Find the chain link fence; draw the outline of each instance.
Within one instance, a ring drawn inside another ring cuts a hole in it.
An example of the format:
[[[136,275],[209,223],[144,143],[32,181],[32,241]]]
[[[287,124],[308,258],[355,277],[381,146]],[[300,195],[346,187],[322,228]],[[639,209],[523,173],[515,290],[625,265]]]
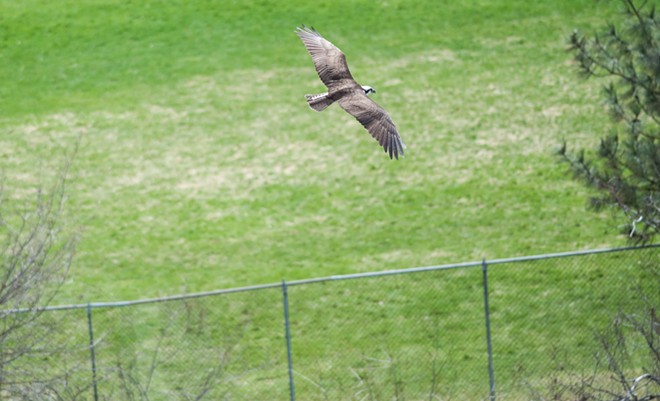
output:
[[[534,389],[552,386],[557,377],[577,376],[593,371],[599,347],[595,334],[612,324],[618,311],[637,309],[644,294],[659,295],[660,247],[645,247],[499,260],[314,279],[152,300],[53,307],[38,311],[15,311],[3,315],[3,325],[20,318],[24,322],[11,338],[3,339],[0,399],[15,400],[320,400],[443,400],[530,399]]]

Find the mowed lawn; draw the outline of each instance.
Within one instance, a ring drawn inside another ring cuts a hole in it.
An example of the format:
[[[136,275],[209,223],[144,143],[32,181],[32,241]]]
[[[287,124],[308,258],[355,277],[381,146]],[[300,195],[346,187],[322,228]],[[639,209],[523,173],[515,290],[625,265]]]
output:
[[[575,27],[589,32],[618,17],[618,2],[569,1],[539,2],[500,0],[455,2],[421,1],[167,1],[61,0],[45,2],[0,0],[0,162],[5,196],[13,202],[30,196],[32,187],[51,184],[64,161],[78,145],[67,183],[67,224],[79,231],[80,241],[70,278],[56,301],[60,303],[133,299],[320,276],[622,245],[612,213],[585,212],[588,193],[569,176],[553,154],[564,138],[572,145],[593,147],[610,124],[600,99],[601,82],[580,80],[566,50],[566,38]],[[324,91],[309,57],[293,30],[302,23],[313,26],[344,51],[355,79],[378,90],[373,99],[388,110],[408,147],[405,158],[392,162],[360,125],[336,105],[319,114],[307,108],[303,95]]]

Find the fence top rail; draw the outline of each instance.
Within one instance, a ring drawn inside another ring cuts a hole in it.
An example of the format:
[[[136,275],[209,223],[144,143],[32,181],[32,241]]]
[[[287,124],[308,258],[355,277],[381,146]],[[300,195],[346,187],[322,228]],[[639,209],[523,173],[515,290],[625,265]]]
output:
[[[109,302],[91,302],[83,304],[77,304],[53,306],[48,306],[40,308],[28,308],[0,311],[0,318],[10,314],[30,312],[57,311],[76,309],[120,307],[180,300],[243,292],[280,288],[284,285],[289,287],[293,286],[333,281],[347,280],[434,271],[474,267],[485,265],[492,265],[522,262],[558,258],[584,256],[598,254],[621,252],[656,248],[660,248],[660,244],[652,244],[652,245],[597,249],[526,256],[448,264],[371,272],[327,276],[316,278],[287,281],[283,282],[216,290],[212,291],[136,300]]]

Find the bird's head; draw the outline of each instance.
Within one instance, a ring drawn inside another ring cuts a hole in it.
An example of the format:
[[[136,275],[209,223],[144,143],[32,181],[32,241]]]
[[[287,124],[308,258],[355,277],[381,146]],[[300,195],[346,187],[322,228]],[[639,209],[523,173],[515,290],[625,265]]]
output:
[[[368,95],[372,93],[376,93],[376,90],[373,88],[369,86],[362,86],[363,89],[366,95]]]

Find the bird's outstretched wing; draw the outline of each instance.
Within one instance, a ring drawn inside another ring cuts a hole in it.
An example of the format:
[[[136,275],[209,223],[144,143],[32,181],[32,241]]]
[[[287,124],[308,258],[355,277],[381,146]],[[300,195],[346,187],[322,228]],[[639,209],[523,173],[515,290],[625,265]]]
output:
[[[302,41],[310,55],[314,63],[317,72],[322,82],[331,90],[333,86],[340,84],[340,82],[348,79],[353,80],[347,64],[345,56],[341,50],[320,35],[313,27],[309,28],[304,25],[296,29],[296,33]]]
[[[338,102],[341,107],[347,112],[355,117],[379,143],[390,157],[398,159],[399,154],[403,157],[406,146],[403,142],[391,118],[385,110],[363,93],[356,92],[348,96],[342,97]]]

